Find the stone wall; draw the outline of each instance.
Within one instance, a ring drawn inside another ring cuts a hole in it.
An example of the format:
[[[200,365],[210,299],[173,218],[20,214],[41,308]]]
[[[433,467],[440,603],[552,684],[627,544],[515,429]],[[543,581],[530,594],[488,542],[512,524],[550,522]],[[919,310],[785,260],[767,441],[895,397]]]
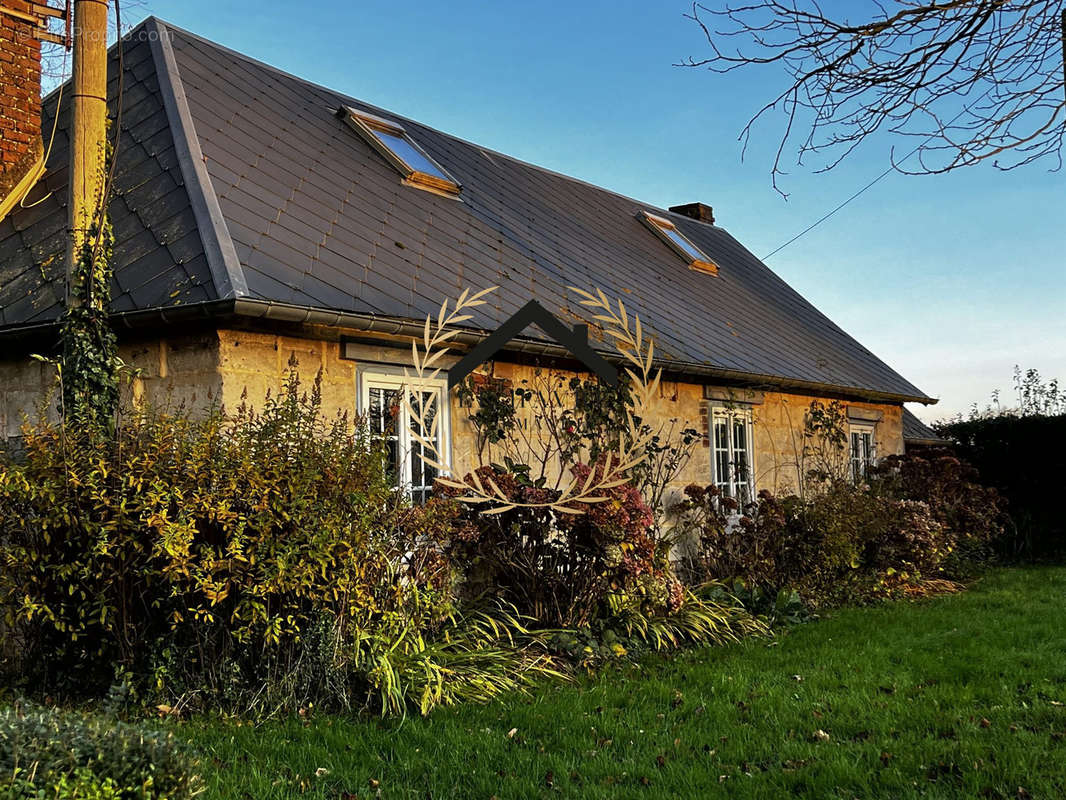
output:
[[[122,345],[121,357],[138,371],[127,390],[135,399],[173,406],[183,405],[195,414],[219,402],[232,409],[246,397],[253,405],[261,404],[268,392],[275,395],[283,384],[290,360],[295,359],[302,383],[308,387],[321,369],[323,410],[330,415],[343,411],[354,417],[357,407],[357,381],[360,370],[385,367],[397,371],[410,364],[410,352],[393,340],[361,338],[358,344],[342,341],[336,330],[322,329],[319,339],[230,329]],[[752,401],[756,487],[781,492],[796,488],[803,443],[804,415],[814,397],[773,392],[735,393],[739,402]],[[6,436],[17,435],[24,414],[32,415],[55,382],[53,367],[28,359],[0,363],[0,424]],[[706,430],[706,409],[717,401],[705,399],[707,394],[722,394],[695,383],[663,381],[653,416],[660,422]],[[901,406],[850,401],[846,406],[850,414],[878,418],[875,431],[877,456],[903,452]],[[474,430],[467,418],[469,413],[453,395],[450,401],[453,466],[459,474],[467,471],[477,462]],[[675,493],[688,484],[711,482],[711,448],[706,440],[697,443],[694,455],[673,486]],[[534,367],[496,361],[493,374],[517,385],[533,376]]]
[[[125,344],[120,347],[120,357],[134,370],[134,376],[124,391],[136,401],[172,408],[183,408],[194,414],[202,413],[222,400],[222,382],[218,367],[220,346],[218,336],[214,331],[207,333],[173,337],[133,344]]]
[[[123,397],[173,407],[183,406],[194,413],[201,412],[218,400],[221,394],[221,381],[217,367],[219,347],[217,334],[213,332],[138,343],[123,343],[118,354],[133,369],[128,381],[123,382]],[[54,420],[57,416],[59,391],[56,368],[51,364],[25,357],[20,359],[0,361],[0,429],[5,439],[18,436],[24,421],[37,419],[42,411]]]
[[[226,407],[236,407],[245,395],[253,404],[262,402],[269,391],[274,396],[282,388],[290,361],[295,361],[301,383],[309,389],[320,368],[322,372],[321,385],[323,408],[330,415],[340,411],[354,414],[356,407],[356,362],[341,358],[342,343],[338,340],[304,338],[255,332],[219,330],[218,372],[221,383],[221,398]]]
[[[805,415],[814,397],[803,395],[766,392],[759,403],[752,405],[756,487],[778,493],[795,491],[802,470],[803,436]],[[902,406],[849,401],[844,403],[845,411],[855,415],[879,417],[874,428],[875,452],[878,457],[903,453],[902,422]]]
[[[17,360],[7,360],[0,362],[0,430],[5,440],[19,435],[24,421],[37,419],[41,412],[55,419],[58,392],[55,369],[52,365],[28,358]]]
[[[268,390],[275,394],[281,386],[291,357],[296,357],[301,380],[307,386],[321,368],[323,407],[327,413],[345,412],[353,416],[357,409],[357,376],[360,370],[382,365],[397,371],[411,363],[409,351],[383,336],[379,346],[362,338],[359,344],[340,342],[335,332],[323,331],[333,339],[312,339],[261,333],[223,330],[219,332],[219,371],[222,384],[221,396],[226,405],[238,404],[244,392],[251,401],[260,403]],[[756,487],[780,493],[796,489],[803,447],[804,416],[814,397],[776,392],[730,393],[740,403],[752,400]],[[705,430],[704,409],[716,401],[706,399],[704,385],[682,382],[662,381],[654,417],[662,423],[677,420],[679,426]],[[856,414],[879,417],[875,430],[877,456],[903,452],[902,406],[848,401],[845,408]],[[469,413],[453,395],[450,401],[452,463],[456,473],[464,473],[477,463],[475,433],[467,418]],[[711,479],[711,449],[706,439],[697,445],[693,456],[672,487],[675,495],[688,483],[709,483]],[[533,377],[534,367],[497,361],[492,367],[494,377],[509,379],[514,386]]]

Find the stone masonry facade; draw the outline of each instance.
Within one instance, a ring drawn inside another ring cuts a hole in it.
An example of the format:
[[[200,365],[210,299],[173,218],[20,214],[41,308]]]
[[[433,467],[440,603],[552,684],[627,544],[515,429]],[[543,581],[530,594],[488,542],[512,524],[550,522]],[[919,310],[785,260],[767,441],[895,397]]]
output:
[[[354,417],[358,411],[357,380],[361,370],[375,371],[383,366],[399,371],[410,360],[409,352],[394,340],[382,339],[379,346],[363,338],[358,345],[347,344],[335,331],[323,329],[319,338],[224,329],[216,331],[124,344],[120,355],[135,371],[125,390],[133,400],[184,408],[198,414],[219,403],[232,409],[245,400],[255,405],[281,388],[291,360],[296,362],[301,381],[307,387],[321,369],[323,410],[330,415],[343,411]],[[693,382],[663,381],[654,415],[661,421],[675,419],[706,434],[672,489],[676,493],[689,483],[711,483],[712,449],[706,435],[710,408],[722,404],[714,397],[735,396],[734,405],[751,409],[755,487],[781,493],[796,487],[803,442],[804,415],[815,397],[781,392],[735,393]],[[0,363],[0,421],[7,436],[16,436],[23,421],[35,415],[44,395],[54,390],[54,372],[49,365],[28,360]],[[901,405],[847,401],[847,412],[876,422],[874,428],[877,456],[903,452]],[[475,436],[464,409],[453,395],[449,407],[453,471],[462,474],[474,465]],[[533,373],[529,366],[498,361],[493,374],[516,384]]]

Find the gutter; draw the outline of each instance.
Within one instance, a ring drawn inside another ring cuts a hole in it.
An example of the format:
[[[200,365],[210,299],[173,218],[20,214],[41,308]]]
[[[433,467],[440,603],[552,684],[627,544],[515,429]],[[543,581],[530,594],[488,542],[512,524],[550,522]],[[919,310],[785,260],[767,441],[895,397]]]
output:
[[[255,299],[237,299],[234,303],[234,314],[246,317],[306,324],[355,328],[362,331],[421,338],[424,332],[424,324],[407,319],[349,312],[328,311]],[[914,402],[931,405],[939,401],[935,398],[889,393],[803,380],[724,369],[693,362],[656,359],[653,365],[669,373],[710,378],[756,386],[768,385],[777,388],[790,388],[818,394],[834,394],[880,402],[893,403]],[[525,354],[569,358],[574,357],[565,347],[552,343],[529,339],[515,338],[507,345],[506,350]],[[474,346],[490,336],[492,332],[464,330],[450,340],[455,343]],[[612,357],[611,353],[600,351],[609,361],[622,362],[621,358]]]
[[[951,444],[950,440],[938,438],[933,439],[927,438],[915,438],[903,436],[903,440],[905,444],[912,444],[930,446],[947,445]]]
[[[424,323],[402,318],[355,312],[332,311],[245,297],[219,300],[187,306],[117,313],[110,316],[117,329],[135,330],[165,324],[231,317],[331,327],[343,327],[370,333],[421,338],[424,332]],[[932,405],[939,400],[922,395],[906,395],[720,368],[701,363],[656,359],[654,365],[666,373],[703,378],[755,387],[765,387],[893,404],[911,402]],[[559,344],[516,337],[506,346],[507,351],[554,358],[573,358],[572,354]],[[59,327],[56,321],[0,331],[0,337],[18,339],[42,338],[52,329]],[[491,335],[491,331],[464,329],[451,339],[452,343],[473,347]],[[600,350],[608,361],[619,363],[622,359]]]

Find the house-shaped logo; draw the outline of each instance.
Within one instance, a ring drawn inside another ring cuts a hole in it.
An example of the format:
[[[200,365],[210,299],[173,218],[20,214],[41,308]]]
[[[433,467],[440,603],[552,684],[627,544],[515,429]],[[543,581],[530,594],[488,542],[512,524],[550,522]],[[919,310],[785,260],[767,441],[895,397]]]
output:
[[[608,385],[615,386],[618,381],[618,370],[595,351],[588,343],[588,325],[579,324],[570,329],[536,301],[532,299],[495,331],[477,345],[448,371],[449,389],[455,388],[476,368],[490,359],[528,326],[534,324],[550,336],[586,367]]]

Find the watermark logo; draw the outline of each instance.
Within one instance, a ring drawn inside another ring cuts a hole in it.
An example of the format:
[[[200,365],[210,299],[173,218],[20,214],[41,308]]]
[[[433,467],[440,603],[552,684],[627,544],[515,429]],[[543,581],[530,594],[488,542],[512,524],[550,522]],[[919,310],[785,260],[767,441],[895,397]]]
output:
[[[485,363],[530,325],[535,324],[562,346],[588,369],[608,385],[615,386],[618,381],[618,370],[589,346],[588,339],[588,325],[579,324],[570,329],[535,300],[531,300],[487,338],[480,343],[448,371],[449,390],[459,386],[473,370]]]

